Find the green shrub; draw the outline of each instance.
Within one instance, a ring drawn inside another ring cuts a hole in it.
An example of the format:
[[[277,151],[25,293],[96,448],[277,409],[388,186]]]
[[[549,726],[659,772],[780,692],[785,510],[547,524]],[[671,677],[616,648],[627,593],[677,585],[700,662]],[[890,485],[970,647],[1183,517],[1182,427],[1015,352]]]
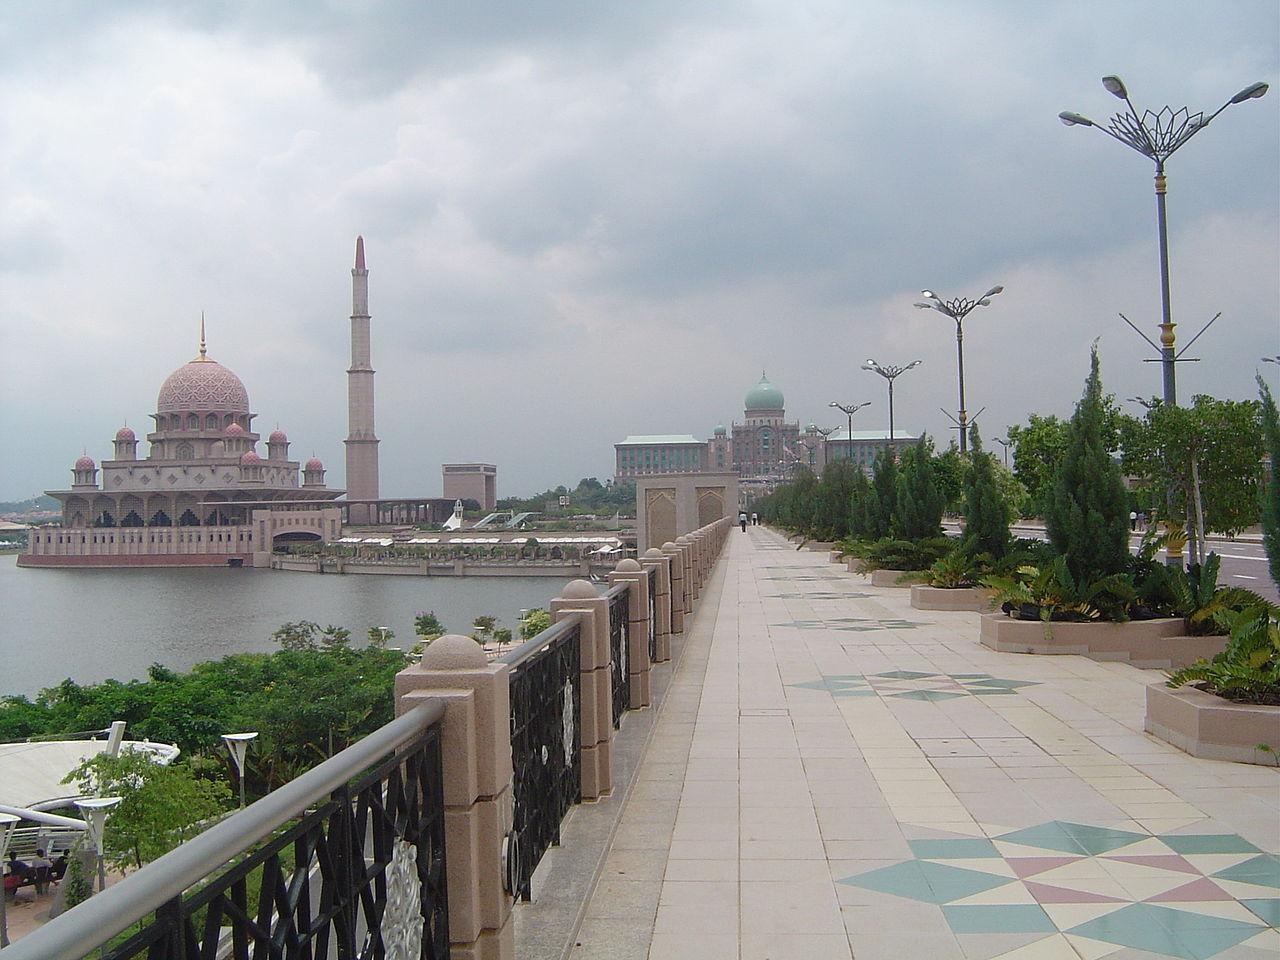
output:
[[[1219,611],[1215,616],[1228,631],[1227,648],[1208,662],[1204,660],[1170,674],[1167,684],[1171,687],[1192,684],[1203,690],[1236,702],[1256,704],[1280,705],[1280,607],[1259,598],[1259,603],[1246,609]]]
[[[925,571],[955,548],[956,540],[943,536],[914,541],[884,538],[867,545],[859,554],[864,570],[889,569],[908,571]]]

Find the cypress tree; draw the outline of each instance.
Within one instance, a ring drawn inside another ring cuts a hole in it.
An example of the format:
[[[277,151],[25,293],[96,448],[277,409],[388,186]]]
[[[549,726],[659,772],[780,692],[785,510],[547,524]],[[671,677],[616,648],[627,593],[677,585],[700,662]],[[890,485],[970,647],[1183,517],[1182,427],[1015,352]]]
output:
[[[860,469],[853,470],[852,485],[849,502],[849,525],[850,537],[854,539],[871,539],[867,527],[867,504],[872,495],[872,488],[864,472]]]
[[[892,452],[886,447],[879,451],[874,461],[870,495],[865,500],[864,525],[868,539],[877,540],[891,535],[895,527],[897,500],[897,464]]]
[[[1010,545],[1007,507],[996,480],[992,456],[982,449],[978,427],[975,422],[969,429],[969,451],[971,467],[965,479],[965,497],[964,512],[965,520],[964,549],[970,554],[985,553],[994,559],[1000,559],[1008,552]]]
[[[1270,460],[1270,466],[1263,484],[1261,514],[1264,546],[1268,559],[1269,572],[1273,582],[1280,588],[1280,413],[1267,384],[1259,375],[1257,381],[1260,391],[1260,402],[1264,441]]]
[[[1108,575],[1125,572],[1129,561],[1128,538],[1128,503],[1119,467],[1104,443],[1104,401],[1096,343],[1091,352],[1091,370],[1082,396],[1068,426],[1066,451],[1056,473],[1045,519],[1047,533],[1056,551],[1064,556],[1068,569],[1078,584],[1089,583]]]
[[[938,484],[933,462],[932,447],[923,434],[917,444],[904,452],[897,482],[897,509],[898,525],[897,534],[901,539],[913,541],[940,536],[942,532],[941,520],[945,504],[945,496]]]

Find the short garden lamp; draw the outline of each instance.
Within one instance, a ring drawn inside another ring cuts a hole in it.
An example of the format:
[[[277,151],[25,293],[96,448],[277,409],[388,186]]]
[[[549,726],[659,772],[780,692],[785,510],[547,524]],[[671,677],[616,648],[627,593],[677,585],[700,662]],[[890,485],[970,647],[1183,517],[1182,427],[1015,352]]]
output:
[[[105,889],[104,845],[105,825],[109,810],[121,802],[122,797],[106,797],[77,800],[76,805],[85,821],[90,840],[94,845],[98,866],[98,888],[99,892]]]
[[[222,735],[222,739],[226,744],[230,752],[239,779],[240,808],[244,808],[246,804],[245,793],[245,762],[248,744],[258,736],[257,732],[239,733]]]
[[[0,862],[7,861],[9,844],[13,832],[20,820],[17,816],[0,812]],[[0,890],[0,949],[9,945],[5,907],[6,894]]]

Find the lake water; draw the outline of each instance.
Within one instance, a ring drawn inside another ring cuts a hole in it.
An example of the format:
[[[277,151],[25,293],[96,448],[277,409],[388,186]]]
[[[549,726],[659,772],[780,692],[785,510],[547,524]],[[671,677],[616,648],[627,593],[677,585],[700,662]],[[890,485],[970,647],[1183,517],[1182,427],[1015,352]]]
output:
[[[226,568],[76,570],[17,568],[15,554],[0,556],[0,694],[33,694],[68,677],[80,683],[141,678],[154,661],[179,671],[201,661],[241,652],[269,652],[277,648],[269,637],[283,622],[304,620],[344,627],[362,644],[370,626],[387,626],[396,633],[392,645],[408,648],[414,642],[413,619],[418,612],[433,610],[449,632],[468,633],[475,616],[492,615],[514,632],[522,609],[546,607],[567,581],[551,578],[495,578],[329,575]]]

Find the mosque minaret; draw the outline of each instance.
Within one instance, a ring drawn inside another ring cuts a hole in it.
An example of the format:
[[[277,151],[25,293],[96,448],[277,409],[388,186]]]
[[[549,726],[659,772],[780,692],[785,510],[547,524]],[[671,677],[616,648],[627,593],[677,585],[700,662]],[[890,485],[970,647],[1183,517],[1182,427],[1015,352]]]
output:
[[[351,316],[351,360],[348,375],[349,437],[345,440],[347,501],[377,500],[379,496],[378,440],[375,434],[374,399],[374,371],[371,365],[370,332],[370,317],[368,307],[368,272],[365,263],[363,238],[357,236],[353,280],[353,312]],[[368,506],[353,505],[349,510],[351,523],[370,522]]]

